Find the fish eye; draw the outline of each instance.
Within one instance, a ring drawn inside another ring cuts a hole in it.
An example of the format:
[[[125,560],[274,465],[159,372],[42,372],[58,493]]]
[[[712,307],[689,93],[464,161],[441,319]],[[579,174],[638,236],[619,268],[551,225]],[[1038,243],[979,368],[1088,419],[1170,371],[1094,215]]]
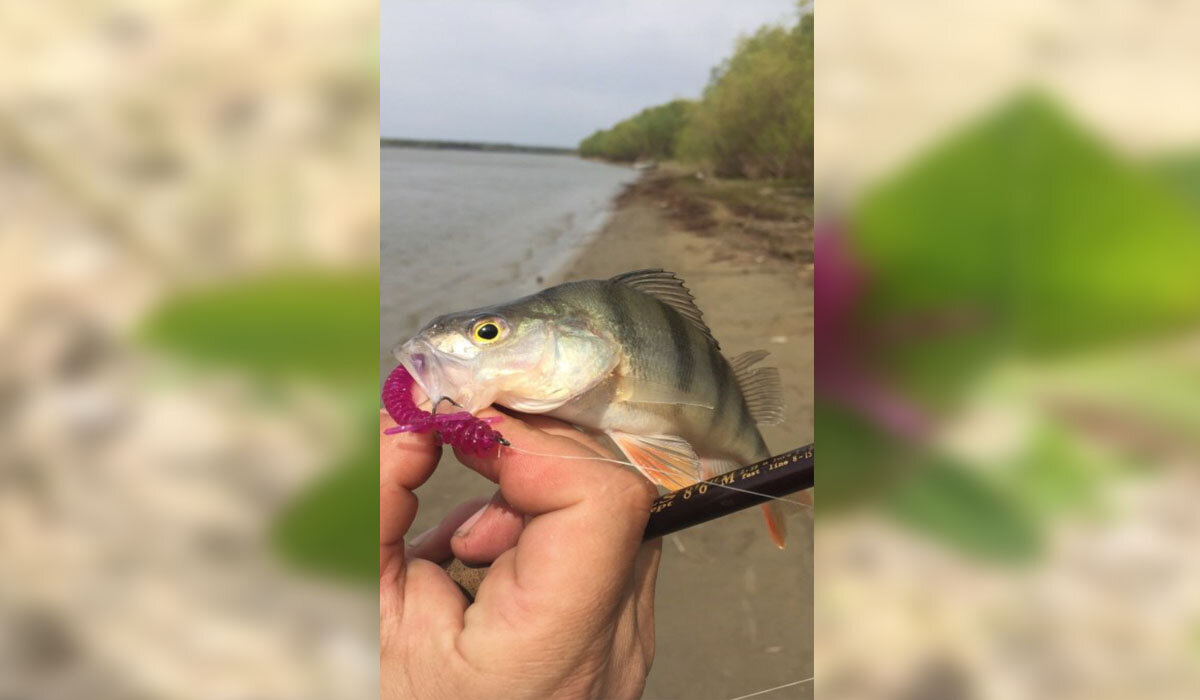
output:
[[[485,344],[493,342],[499,339],[502,335],[506,327],[502,320],[495,318],[487,318],[476,321],[473,325],[471,334],[474,341],[478,343]]]

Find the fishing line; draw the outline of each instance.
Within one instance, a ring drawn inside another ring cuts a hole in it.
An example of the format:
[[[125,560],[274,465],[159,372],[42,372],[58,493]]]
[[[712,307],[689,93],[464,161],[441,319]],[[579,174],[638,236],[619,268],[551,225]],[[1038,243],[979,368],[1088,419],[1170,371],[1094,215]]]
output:
[[[810,678],[792,682],[752,693],[734,698],[730,700],[743,700],[790,687],[813,681],[815,677],[808,677]]]
[[[645,469],[659,474],[670,475],[667,471],[650,467],[642,467],[630,462],[598,456],[593,457],[558,455],[537,452],[512,445],[508,445],[507,449],[531,455],[556,459],[577,460],[595,460],[613,463],[638,469]],[[783,502],[807,509],[813,509],[812,505],[795,500],[740,488],[705,479],[696,479],[696,483],[702,483],[732,491]],[[677,475],[694,478],[681,469],[675,467]],[[497,449],[504,450],[505,446]]]

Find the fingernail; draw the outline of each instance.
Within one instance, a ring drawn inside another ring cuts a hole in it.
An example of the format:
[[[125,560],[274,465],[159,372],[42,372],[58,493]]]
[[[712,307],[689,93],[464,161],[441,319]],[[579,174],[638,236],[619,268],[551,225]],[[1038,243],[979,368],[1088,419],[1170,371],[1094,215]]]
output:
[[[414,548],[418,547],[431,537],[436,529],[436,526],[419,534],[410,540],[407,544],[407,548]]]
[[[469,518],[461,524],[455,533],[455,537],[466,537],[470,531],[487,509],[488,505],[484,505]]]

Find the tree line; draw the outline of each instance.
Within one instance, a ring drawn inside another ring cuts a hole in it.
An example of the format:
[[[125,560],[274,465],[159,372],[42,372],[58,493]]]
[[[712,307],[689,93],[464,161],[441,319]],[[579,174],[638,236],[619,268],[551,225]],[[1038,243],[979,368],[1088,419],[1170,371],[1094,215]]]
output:
[[[580,155],[620,162],[644,160],[676,160],[698,165],[720,177],[811,179],[813,152],[813,14],[804,11],[796,25],[790,28],[770,25],[739,41],[733,55],[715,68],[700,100],[677,100],[650,108],[607,129],[597,131],[580,143]]]

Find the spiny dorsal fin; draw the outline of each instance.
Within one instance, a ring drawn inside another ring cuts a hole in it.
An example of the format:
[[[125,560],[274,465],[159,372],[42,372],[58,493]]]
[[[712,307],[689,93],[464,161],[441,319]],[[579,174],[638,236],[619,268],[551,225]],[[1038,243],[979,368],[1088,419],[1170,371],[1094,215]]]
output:
[[[778,369],[771,367],[752,367],[768,355],[767,351],[757,350],[743,353],[730,360],[730,364],[751,415],[757,423],[764,425],[776,425],[783,422],[782,388]]]
[[[611,278],[611,282],[622,284],[652,296],[658,299],[685,317],[691,324],[704,333],[709,340],[719,347],[710,330],[703,320],[702,312],[698,308],[690,292],[684,284],[674,273],[657,268],[640,270],[621,274]]]

